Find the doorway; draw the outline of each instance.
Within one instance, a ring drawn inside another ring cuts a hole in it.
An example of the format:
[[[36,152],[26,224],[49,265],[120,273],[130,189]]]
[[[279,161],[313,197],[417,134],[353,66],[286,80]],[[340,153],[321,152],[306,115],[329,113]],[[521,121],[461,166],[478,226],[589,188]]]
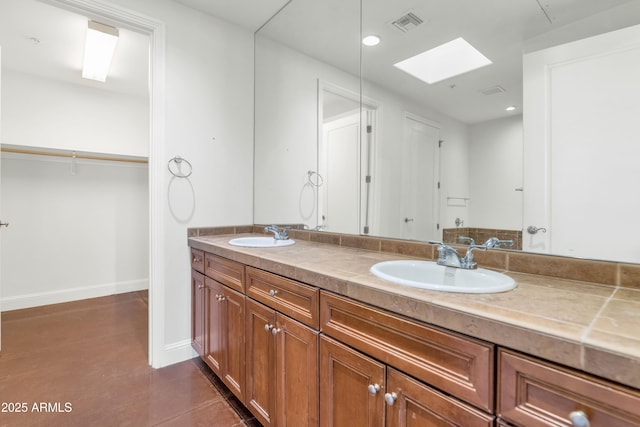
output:
[[[422,241],[438,240],[439,202],[439,136],[440,130],[438,125],[426,119],[407,113],[404,119],[404,135],[402,151],[402,190],[403,238]]]
[[[149,97],[149,117],[148,190],[149,210],[148,208],[149,230],[148,242],[146,246],[149,260],[148,276],[149,284],[149,345],[148,350],[149,364],[154,367],[160,367],[164,365],[162,358],[164,351],[164,285],[162,268],[164,255],[164,221],[161,184],[164,170],[160,156],[164,149],[164,111],[165,27],[163,23],[124,8],[98,1],[88,2],[81,0],[52,0],[44,2],[54,6],[97,19],[102,19],[114,25],[148,35],[150,41],[149,56]]]

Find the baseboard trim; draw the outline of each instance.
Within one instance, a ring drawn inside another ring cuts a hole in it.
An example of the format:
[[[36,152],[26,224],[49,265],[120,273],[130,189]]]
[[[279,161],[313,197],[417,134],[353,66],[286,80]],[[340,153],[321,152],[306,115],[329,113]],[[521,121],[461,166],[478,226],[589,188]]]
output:
[[[8,311],[45,305],[67,302],[116,294],[144,290],[149,289],[149,279],[140,279],[136,280],[104,284],[45,292],[35,293],[9,297],[0,298],[0,312]]]
[[[191,346],[191,339],[187,339],[180,341],[165,345],[163,349],[164,350],[157,366],[158,368],[167,366],[187,360],[189,360],[197,356],[197,354]]]

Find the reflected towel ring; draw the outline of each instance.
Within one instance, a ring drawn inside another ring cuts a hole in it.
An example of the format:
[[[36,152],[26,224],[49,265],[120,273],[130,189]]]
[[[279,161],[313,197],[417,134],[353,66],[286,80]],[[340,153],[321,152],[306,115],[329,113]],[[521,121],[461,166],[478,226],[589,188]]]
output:
[[[184,159],[179,156],[176,156],[169,160],[168,165],[168,169],[170,173],[176,177],[181,178],[185,178],[189,177],[192,173],[192,166],[190,162]],[[183,173],[181,170],[182,164],[184,161],[188,166],[188,173]],[[172,165],[175,162],[177,171],[172,170]]]
[[[316,187],[319,187],[323,185],[324,181],[322,176],[316,172],[314,171],[309,170],[308,173],[308,182],[312,185]],[[313,177],[315,174],[315,183]]]

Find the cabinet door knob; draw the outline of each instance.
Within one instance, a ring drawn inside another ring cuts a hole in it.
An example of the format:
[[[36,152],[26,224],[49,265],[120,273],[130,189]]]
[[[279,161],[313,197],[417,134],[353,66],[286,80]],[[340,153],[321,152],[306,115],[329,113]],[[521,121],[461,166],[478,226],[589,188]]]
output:
[[[376,383],[377,384],[372,384],[368,385],[368,390],[371,395],[376,395],[377,393],[381,388],[381,386],[380,385]]]
[[[275,328],[275,327],[271,329],[271,331],[274,336],[281,332],[283,330],[280,328]]]
[[[193,263],[199,263],[200,261],[200,259],[194,256],[192,260]]]
[[[205,286],[203,284],[199,284],[198,287],[198,289],[204,289]]]
[[[266,332],[267,332],[271,331],[274,326],[270,324],[265,324],[264,328]]]
[[[579,410],[578,411],[574,411],[569,414],[569,417],[572,423],[572,427],[590,427],[590,423],[588,417],[583,411]]]
[[[277,295],[278,291],[276,290],[271,289],[269,292],[269,294],[271,297],[275,297]]]
[[[221,302],[225,301],[226,297],[223,295],[216,295],[216,298],[218,302]]]
[[[390,406],[392,406],[397,398],[397,394],[394,392],[390,392],[392,393],[386,393],[384,396],[386,403]]]

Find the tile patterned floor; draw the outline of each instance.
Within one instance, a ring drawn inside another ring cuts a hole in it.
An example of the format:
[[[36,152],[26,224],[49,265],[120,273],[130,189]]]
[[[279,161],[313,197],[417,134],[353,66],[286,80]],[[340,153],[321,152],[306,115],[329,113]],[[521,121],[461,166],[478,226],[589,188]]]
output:
[[[146,291],[118,295],[2,313],[2,347],[0,361],[0,427],[57,426],[132,426],[167,426],[260,427],[258,423],[198,358],[157,370],[151,369],[147,361],[148,338],[147,317],[148,308]]]

